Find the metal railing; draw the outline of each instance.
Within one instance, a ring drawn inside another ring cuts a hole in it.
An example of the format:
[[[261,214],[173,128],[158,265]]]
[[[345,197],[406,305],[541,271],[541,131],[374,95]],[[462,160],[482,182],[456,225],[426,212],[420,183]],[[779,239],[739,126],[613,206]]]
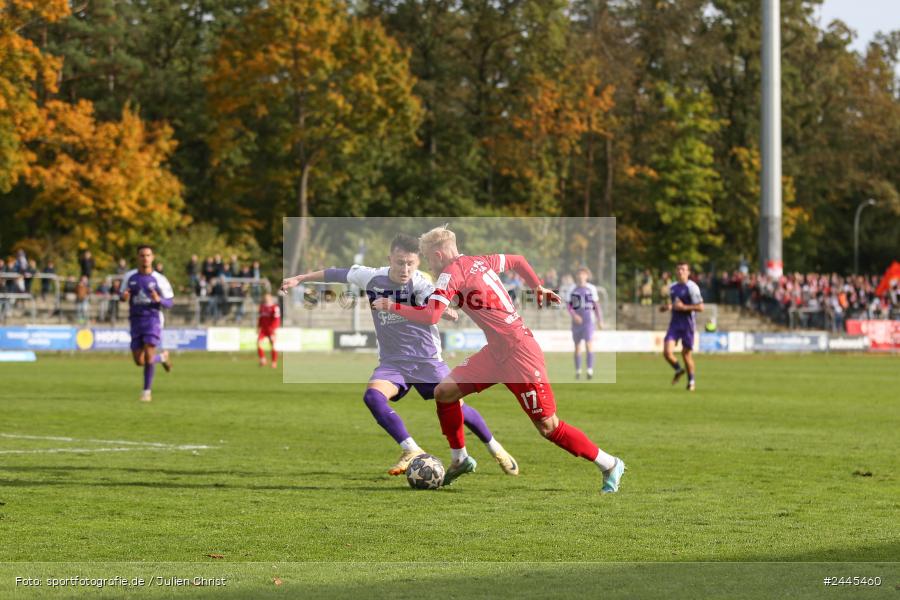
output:
[[[42,281],[40,294],[43,298],[45,294],[43,288],[43,281],[51,281],[53,285],[52,299],[53,304],[50,316],[56,314],[61,322],[61,293],[60,276],[55,274],[35,273],[26,278],[23,273],[13,272],[0,272],[0,321],[4,322],[20,300],[29,306],[29,310],[32,319],[37,319],[37,304],[36,293],[32,288],[25,285],[25,280],[30,279],[33,287],[38,280]],[[7,290],[7,285],[9,281],[19,282],[21,279],[21,284],[16,284],[18,291]]]

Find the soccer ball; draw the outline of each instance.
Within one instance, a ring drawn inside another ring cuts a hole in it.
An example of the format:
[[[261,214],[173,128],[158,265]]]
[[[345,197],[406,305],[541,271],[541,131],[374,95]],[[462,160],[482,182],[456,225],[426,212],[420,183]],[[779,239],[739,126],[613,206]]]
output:
[[[437,457],[427,454],[423,454],[414,458],[406,470],[406,477],[409,484],[413,489],[438,489],[442,485],[445,473],[444,467],[442,463]]]

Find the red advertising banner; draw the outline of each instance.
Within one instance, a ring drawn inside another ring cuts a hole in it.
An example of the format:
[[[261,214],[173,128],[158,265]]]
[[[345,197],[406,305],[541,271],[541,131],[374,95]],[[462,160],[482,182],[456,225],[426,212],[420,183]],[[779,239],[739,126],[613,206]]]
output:
[[[866,335],[870,340],[872,350],[900,350],[900,321],[892,320],[849,320],[846,322],[847,328],[847,333],[851,335]]]

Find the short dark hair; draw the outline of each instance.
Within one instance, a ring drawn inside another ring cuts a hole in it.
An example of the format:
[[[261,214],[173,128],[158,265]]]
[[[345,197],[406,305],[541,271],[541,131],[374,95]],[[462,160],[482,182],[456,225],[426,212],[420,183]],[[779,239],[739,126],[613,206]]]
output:
[[[688,267],[689,270],[691,267],[690,263],[686,261],[680,261],[675,264],[676,268],[682,265],[684,265]]]
[[[419,243],[417,238],[400,232],[392,241],[390,247],[390,252],[392,252],[396,249],[399,249],[405,252],[419,254]]]
[[[142,244],[138,246],[136,250],[136,254],[139,254],[141,250],[146,249],[144,248],[151,250],[151,252],[153,252],[153,248],[151,245],[147,244]]]

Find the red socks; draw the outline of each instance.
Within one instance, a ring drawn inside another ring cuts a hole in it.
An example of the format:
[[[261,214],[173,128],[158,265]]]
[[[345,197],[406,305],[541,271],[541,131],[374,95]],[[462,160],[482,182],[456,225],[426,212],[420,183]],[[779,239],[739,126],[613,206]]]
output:
[[[464,418],[461,401],[457,401],[453,403],[446,403],[436,402],[438,416],[443,434],[446,436],[451,449],[460,449],[465,446],[463,425],[464,423]]]
[[[594,461],[597,457],[600,449],[579,429],[560,420],[558,427],[548,436],[548,439],[571,454],[585,459],[589,461]]]

